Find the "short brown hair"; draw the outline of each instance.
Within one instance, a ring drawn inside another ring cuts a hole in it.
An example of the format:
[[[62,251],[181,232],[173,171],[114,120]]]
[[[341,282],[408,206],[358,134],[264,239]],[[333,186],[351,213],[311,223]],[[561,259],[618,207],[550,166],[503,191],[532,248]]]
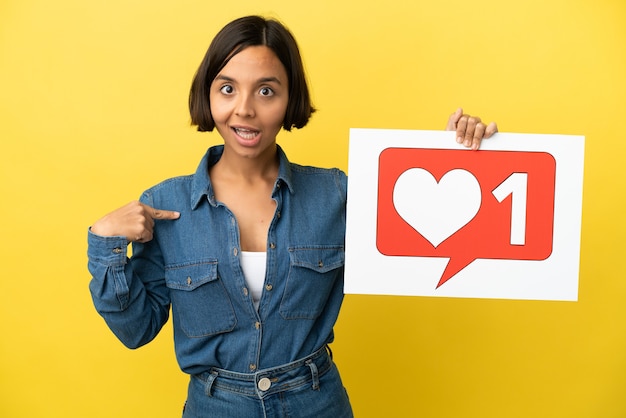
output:
[[[312,105],[301,56],[295,39],[286,27],[278,21],[257,16],[247,16],[235,20],[227,24],[215,37],[211,43],[194,77],[190,91],[189,104],[192,125],[197,125],[198,131],[212,131],[215,126],[211,113],[209,96],[211,84],[215,78],[233,56],[250,46],[266,46],[274,52],[285,68],[287,74],[289,91],[287,108],[282,127],[289,132],[293,127],[298,128],[304,127],[315,110]]]

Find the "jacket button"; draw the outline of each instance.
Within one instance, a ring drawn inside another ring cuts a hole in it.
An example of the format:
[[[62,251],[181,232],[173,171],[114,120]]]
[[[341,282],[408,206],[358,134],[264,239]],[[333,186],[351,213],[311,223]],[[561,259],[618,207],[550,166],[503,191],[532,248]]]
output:
[[[271,291],[273,288],[274,287],[270,284],[267,284],[265,287],[265,288],[267,291]]]
[[[258,385],[259,390],[264,391],[266,391],[270,389],[271,385],[271,383],[270,379],[266,378],[263,378],[259,380]]]

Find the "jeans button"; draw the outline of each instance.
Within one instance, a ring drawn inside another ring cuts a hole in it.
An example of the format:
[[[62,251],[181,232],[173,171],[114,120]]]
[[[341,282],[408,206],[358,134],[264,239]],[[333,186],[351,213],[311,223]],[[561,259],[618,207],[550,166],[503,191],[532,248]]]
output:
[[[258,384],[258,388],[262,391],[266,391],[271,387],[271,383],[270,379],[266,378],[263,378],[259,380]]]

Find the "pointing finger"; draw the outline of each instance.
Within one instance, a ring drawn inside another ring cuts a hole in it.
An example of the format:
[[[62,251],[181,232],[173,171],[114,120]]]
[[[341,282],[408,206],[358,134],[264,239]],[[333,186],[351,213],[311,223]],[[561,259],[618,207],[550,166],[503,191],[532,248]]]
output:
[[[172,220],[180,218],[180,213],[176,211],[172,211],[166,210],[156,209],[146,205],[146,209],[147,209],[149,214],[153,219],[166,220]]]

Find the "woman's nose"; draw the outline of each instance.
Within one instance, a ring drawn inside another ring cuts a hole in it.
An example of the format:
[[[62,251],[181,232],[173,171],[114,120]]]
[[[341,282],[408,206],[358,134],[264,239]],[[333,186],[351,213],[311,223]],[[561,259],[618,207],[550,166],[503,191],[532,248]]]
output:
[[[235,115],[243,117],[253,117],[254,115],[253,97],[249,94],[240,94],[237,101],[235,111]]]

